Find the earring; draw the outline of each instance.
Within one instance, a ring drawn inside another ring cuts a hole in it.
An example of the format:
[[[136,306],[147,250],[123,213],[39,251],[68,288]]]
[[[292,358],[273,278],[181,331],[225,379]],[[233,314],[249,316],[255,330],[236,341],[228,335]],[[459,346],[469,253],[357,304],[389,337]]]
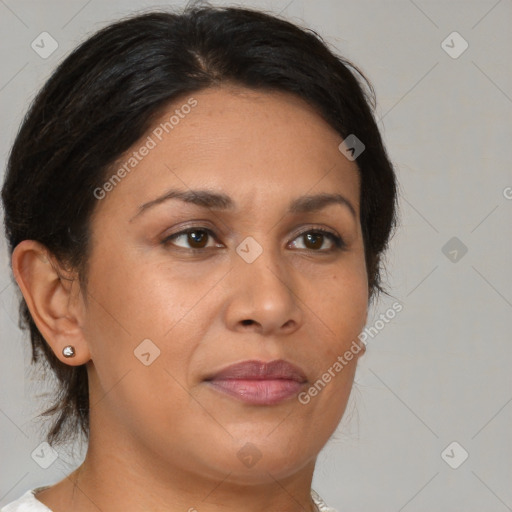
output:
[[[62,351],[63,356],[67,358],[74,357],[75,355],[75,350],[73,346],[71,345],[67,345],[69,346],[64,347]]]

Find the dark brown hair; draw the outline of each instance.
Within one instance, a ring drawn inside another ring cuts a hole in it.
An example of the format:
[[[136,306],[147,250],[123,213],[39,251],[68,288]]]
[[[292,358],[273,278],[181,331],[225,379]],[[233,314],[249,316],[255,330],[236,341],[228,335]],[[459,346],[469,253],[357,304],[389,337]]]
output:
[[[5,230],[11,255],[15,246],[25,239],[38,240],[61,261],[77,271],[82,291],[86,290],[91,216],[97,201],[93,191],[107,180],[115,161],[140,139],[151,126],[152,119],[176,98],[222,83],[234,83],[252,89],[289,92],[307,101],[344,138],[353,133],[365,144],[365,150],[357,159],[361,180],[360,212],[371,301],[379,291],[386,293],[381,284],[381,257],[387,246],[396,223],[396,179],[373,115],[375,100],[372,86],[355,67],[332,51],[315,32],[262,12],[249,9],[204,6],[187,8],[180,13],[154,12],[134,16],[107,26],[77,47],[58,67],[41,90],[28,111],[11,150],[2,192],[5,215]],[[36,327],[25,301],[20,297],[20,327],[30,329],[33,362],[43,359],[58,378],[58,388],[53,405],[43,413],[54,419],[46,438],[51,445],[74,437],[81,431],[87,439],[89,431],[89,399],[86,366],[69,366],[59,361]]]

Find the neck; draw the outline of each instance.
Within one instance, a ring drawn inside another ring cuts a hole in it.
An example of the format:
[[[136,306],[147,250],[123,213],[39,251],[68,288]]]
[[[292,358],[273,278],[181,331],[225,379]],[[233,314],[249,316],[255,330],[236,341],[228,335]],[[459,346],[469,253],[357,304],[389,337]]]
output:
[[[228,472],[217,475],[190,471],[158,458],[141,456],[138,450],[119,447],[115,449],[98,449],[93,436],[90,440],[86,457],[82,465],[70,475],[53,487],[38,494],[37,498],[55,512],[70,510],[77,512],[91,512],[119,510],[126,512],[141,512],[149,510],[156,512],[225,512],[230,511],[259,512],[273,510],[284,512],[316,512],[310,493],[315,461],[311,461],[298,471],[283,477],[276,478],[269,472],[258,475],[254,482]]]

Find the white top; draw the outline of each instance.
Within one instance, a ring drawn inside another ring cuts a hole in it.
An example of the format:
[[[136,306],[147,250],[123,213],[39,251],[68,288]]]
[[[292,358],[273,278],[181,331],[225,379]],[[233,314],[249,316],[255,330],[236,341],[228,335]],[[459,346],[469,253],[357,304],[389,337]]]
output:
[[[8,504],[1,509],[0,512],[53,512],[34,496],[39,491],[47,488],[50,486],[44,486],[29,490],[18,499]],[[328,507],[319,495],[313,490],[311,490],[311,495],[313,500],[320,512],[337,512],[334,508]]]
[[[29,490],[18,499],[8,504],[0,510],[0,512],[53,512],[41,502],[35,498],[35,493],[41,490],[46,488],[50,486],[44,486]]]

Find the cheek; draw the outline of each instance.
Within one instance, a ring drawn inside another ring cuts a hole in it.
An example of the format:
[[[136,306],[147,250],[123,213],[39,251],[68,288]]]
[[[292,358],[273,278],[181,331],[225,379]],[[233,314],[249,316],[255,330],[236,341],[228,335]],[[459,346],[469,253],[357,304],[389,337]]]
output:
[[[166,368],[181,381],[197,340],[191,333],[202,333],[200,324],[190,324],[196,320],[194,306],[204,292],[200,285],[151,263],[144,264],[124,254],[115,259],[102,253],[91,265],[88,294],[89,305],[85,327],[85,335],[91,347],[91,354],[102,390],[110,389],[130,370],[130,379],[139,379],[139,390],[145,389],[149,392],[153,382],[169,379],[169,374],[162,374],[162,367]]]
[[[160,337],[165,326],[169,327],[174,317],[179,314],[180,304],[183,300],[186,290],[180,289],[179,282],[170,289],[167,285],[164,278],[153,265],[145,264],[125,254],[120,254],[115,256],[105,253],[97,255],[92,262],[89,283],[89,294],[91,306],[91,313],[102,328],[121,335],[121,339],[131,336],[133,342],[140,338]]]
[[[353,265],[340,266],[340,270],[328,275],[322,294],[318,292],[313,302],[321,313],[320,318],[324,319],[333,334],[339,335],[340,342],[351,336],[356,335],[363,329],[366,320],[368,305],[368,283],[366,269],[359,261],[354,259]]]
[[[317,406],[325,410],[325,414],[339,416],[349,395],[357,363],[358,356],[363,354],[358,337],[366,323],[368,307],[368,294],[366,269],[358,260],[354,259],[354,265],[340,266],[340,271],[329,274],[323,289],[317,289],[315,296],[310,296],[308,302],[311,306],[311,319],[317,317],[318,321],[312,322],[318,327],[317,336],[311,338],[317,340],[314,354],[315,362],[314,366],[316,379],[320,379],[318,397],[315,401]],[[322,383],[326,383],[325,388]]]
[[[144,419],[151,418],[156,422],[168,423],[168,410],[162,406],[162,400],[172,396],[173,412],[187,407],[187,397],[180,383],[187,381],[184,373],[194,345],[183,338],[183,318],[189,306],[186,294],[191,295],[190,290],[176,282],[170,288],[168,280],[164,280],[154,265],[143,266],[139,263],[136,271],[132,271],[134,264],[125,257],[119,257],[113,265],[108,265],[106,259],[95,267],[90,276],[89,306],[85,334],[90,346],[94,368],[90,382],[91,396],[97,402],[105,417],[109,417],[110,411],[135,432],[144,424]]]

